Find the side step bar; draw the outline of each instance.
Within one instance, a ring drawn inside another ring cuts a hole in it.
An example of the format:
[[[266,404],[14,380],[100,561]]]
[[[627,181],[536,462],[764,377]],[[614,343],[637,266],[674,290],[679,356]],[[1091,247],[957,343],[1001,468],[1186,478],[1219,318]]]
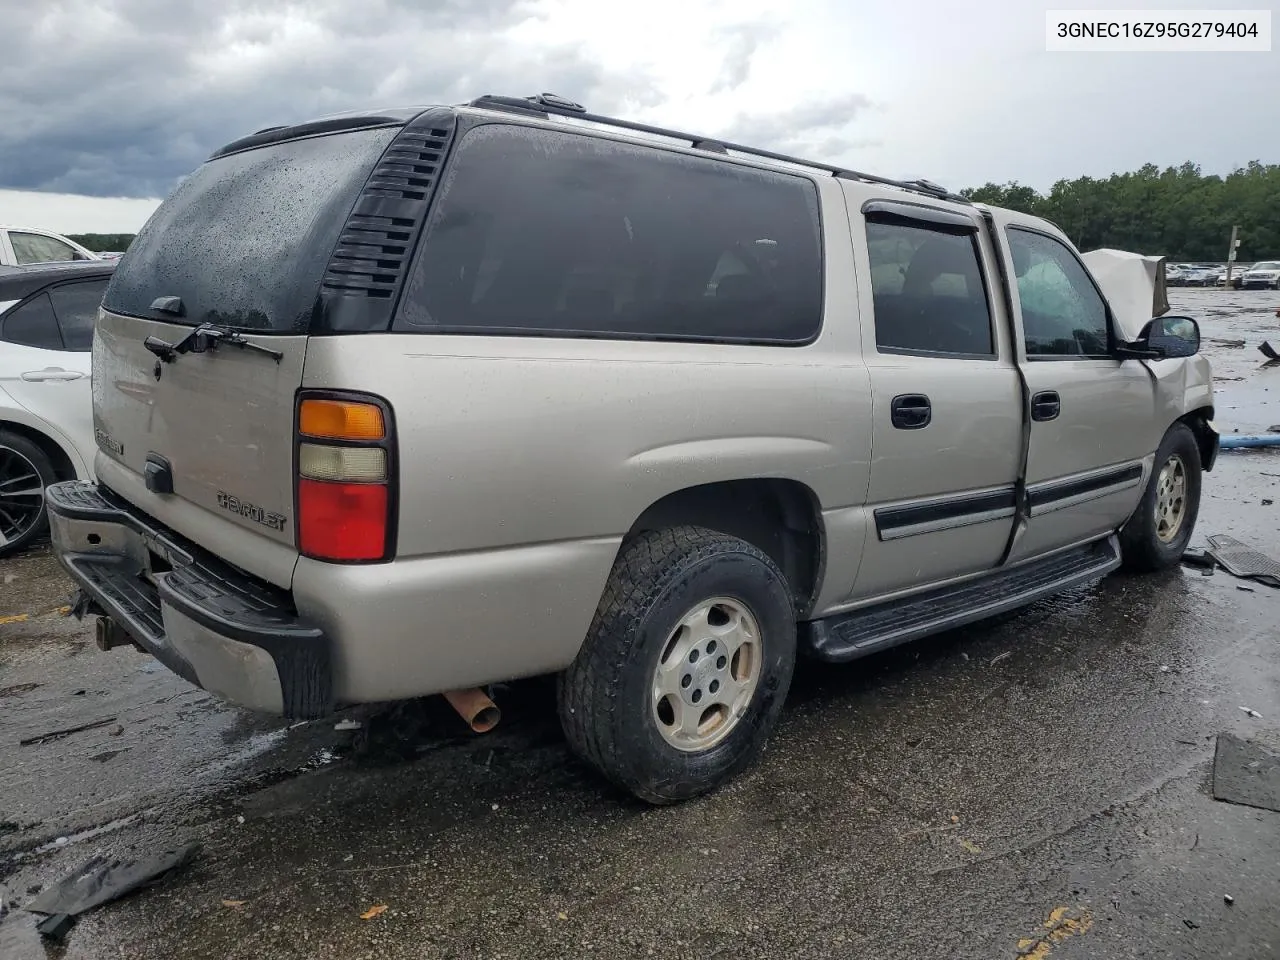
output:
[[[1119,543],[1114,535],[1106,539],[975,580],[805,624],[810,651],[817,659],[829,662],[845,662],[896,645],[1000,614],[1097,580],[1120,567]]]

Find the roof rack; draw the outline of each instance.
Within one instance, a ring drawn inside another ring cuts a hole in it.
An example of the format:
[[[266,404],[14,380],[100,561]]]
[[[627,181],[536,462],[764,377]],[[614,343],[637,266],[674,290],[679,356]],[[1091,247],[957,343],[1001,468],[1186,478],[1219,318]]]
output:
[[[970,204],[968,199],[930,181],[921,179],[906,181],[892,179],[709,137],[701,136],[637,122],[590,113],[581,105],[553,94],[545,93],[527,97],[485,95],[468,102],[468,106],[486,109],[548,118],[552,115],[568,117],[637,132],[665,137],[689,143],[693,148],[723,155],[731,152],[800,166],[827,173],[837,178],[889,186],[918,194],[959,203]]]

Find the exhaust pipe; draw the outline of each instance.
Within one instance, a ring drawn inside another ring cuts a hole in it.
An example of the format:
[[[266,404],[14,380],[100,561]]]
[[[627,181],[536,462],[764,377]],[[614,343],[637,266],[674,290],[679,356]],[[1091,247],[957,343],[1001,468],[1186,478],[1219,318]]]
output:
[[[475,733],[485,733],[497,726],[501,716],[500,710],[488,696],[479,688],[448,691],[441,694],[457,712]]]

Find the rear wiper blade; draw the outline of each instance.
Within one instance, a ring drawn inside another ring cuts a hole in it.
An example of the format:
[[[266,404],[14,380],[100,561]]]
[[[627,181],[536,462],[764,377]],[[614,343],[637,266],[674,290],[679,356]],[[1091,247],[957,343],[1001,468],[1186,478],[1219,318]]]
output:
[[[179,355],[186,353],[205,353],[216,349],[219,344],[229,344],[245,350],[251,350],[268,355],[278,364],[283,360],[283,353],[248,339],[240,332],[231,328],[211,323],[204,323],[194,328],[175,344],[154,336],[147,336],[143,342],[143,346],[166,363],[173,363]]]

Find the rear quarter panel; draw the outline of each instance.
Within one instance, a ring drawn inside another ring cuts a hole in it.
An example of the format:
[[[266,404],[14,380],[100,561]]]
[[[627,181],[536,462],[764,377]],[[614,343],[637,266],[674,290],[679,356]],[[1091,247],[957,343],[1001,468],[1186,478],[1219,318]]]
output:
[[[853,262],[842,198],[833,182],[823,185],[826,283],[823,332],[807,347],[771,347],[660,342],[411,334],[311,337],[305,364],[303,387],[374,392],[387,400],[393,411],[398,441],[399,513],[396,562],[375,568],[324,569],[303,559],[293,581],[299,608],[323,625],[362,637],[360,657],[339,665],[347,698],[412,687],[410,660],[433,660],[439,682],[481,682],[560,669],[572,661],[586,633],[622,538],[647,507],[674,491],[712,482],[760,477],[796,480],[812,489],[824,513],[827,553],[824,594],[847,595],[861,556],[870,448],[870,390],[861,352]]]

